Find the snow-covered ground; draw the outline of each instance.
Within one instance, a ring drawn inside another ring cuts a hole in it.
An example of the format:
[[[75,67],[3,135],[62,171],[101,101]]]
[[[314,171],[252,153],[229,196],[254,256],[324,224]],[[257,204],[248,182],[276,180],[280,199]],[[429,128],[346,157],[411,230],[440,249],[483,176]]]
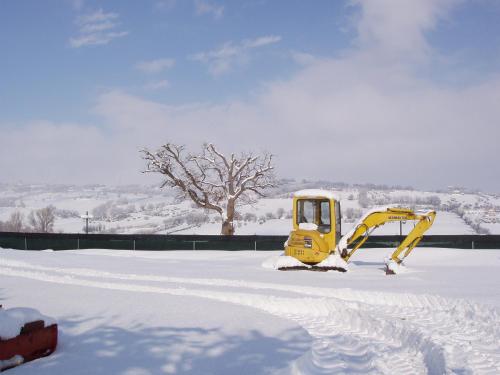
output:
[[[298,271],[282,272],[263,267],[277,252],[250,252],[194,251],[148,252],[97,250],[53,252],[49,251],[35,252],[0,250],[0,303],[7,307],[27,306],[57,319],[60,329],[60,343],[57,351],[49,357],[9,370],[9,374],[242,374],[327,374],[340,373],[431,374],[499,374],[500,367],[500,250],[464,250],[417,248],[408,259],[406,272],[387,277],[382,270],[384,257],[391,251],[387,249],[360,250],[355,256],[347,273]]]

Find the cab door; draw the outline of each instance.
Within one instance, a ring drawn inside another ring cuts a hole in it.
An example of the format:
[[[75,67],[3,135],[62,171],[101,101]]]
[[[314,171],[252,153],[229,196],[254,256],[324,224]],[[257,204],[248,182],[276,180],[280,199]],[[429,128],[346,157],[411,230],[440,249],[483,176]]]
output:
[[[335,201],[334,211],[335,213],[335,244],[336,246],[339,242],[341,237],[341,217],[342,219],[341,212],[340,201]]]

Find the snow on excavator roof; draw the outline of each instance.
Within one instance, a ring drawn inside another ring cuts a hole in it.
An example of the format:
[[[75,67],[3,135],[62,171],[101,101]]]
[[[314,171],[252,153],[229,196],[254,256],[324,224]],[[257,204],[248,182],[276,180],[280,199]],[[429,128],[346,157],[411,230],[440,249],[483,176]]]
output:
[[[301,190],[294,193],[294,197],[323,197],[329,199],[339,200],[336,194],[331,191],[319,189],[304,189],[306,190]]]

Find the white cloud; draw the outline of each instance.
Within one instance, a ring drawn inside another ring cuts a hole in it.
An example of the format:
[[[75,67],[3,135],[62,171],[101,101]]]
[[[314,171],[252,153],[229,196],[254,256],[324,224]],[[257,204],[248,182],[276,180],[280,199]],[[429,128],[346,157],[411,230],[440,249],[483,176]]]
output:
[[[114,22],[108,21],[104,21],[100,22],[83,24],[80,29],[81,33],[84,34],[90,34],[97,33],[103,31],[112,29],[116,27],[118,25]]]
[[[176,0],[159,0],[155,2],[154,6],[156,9],[163,10],[170,10],[174,8],[176,4]]]
[[[93,24],[101,22],[106,22],[118,19],[119,15],[116,13],[110,12],[106,13],[101,9],[96,10],[98,11],[84,15],[78,17],[76,23],[81,26],[84,26],[89,24]]]
[[[141,146],[156,147],[167,141],[183,143],[196,150],[206,140],[218,143],[225,152],[267,149],[277,154],[278,172],[284,176],[300,178],[316,178],[347,181],[410,185],[422,187],[442,187],[452,184],[482,187],[492,189],[499,185],[498,177],[492,177],[490,171],[495,170],[498,159],[496,141],[500,136],[496,121],[500,116],[500,77],[488,83],[461,89],[446,89],[408,77],[412,82],[411,88],[403,81],[391,79],[390,70],[373,71],[358,75],[359,66],[348,59],[344,61],[326,60],[308,67],[291,81],[273,84],[251,103],[229,102],[223,105],[199,104],[184,106],[169,106],[119,92],[111,92],[100,96],[96,111],[114,131],[123,136],[124,141],[122,154]]]
[[[106,45],[114,39],[128,35],[128,32],[110,32],[106,33],[94,33],[82,35],[76,38],[70,38],[70,45],[75,48],[78,48],[83,46],[96,45]]]
[[[220,75],[228,71],[236,64],[246,62],[249,58],[249,54],[250,50],[276,43],[280,41],[282,37],[271,35],[257,38],[244,40],[239,43],[227,42],[218,48],[210,51],[198,53],[190,57],[193,60],[202,62],[208,65],[210,73],[215,76]]]
[[[168,80],[162,80],[158,81],[153,81],[148,83],[144,85],[144,88],[147,90],[157,90],[167,88],[170,86]]]
[[[194,2],[195,6],[195,10],[197,15],[202,15],[207,14],[212,15],[215,19],[219,19],[222,18],[224,11],[224,6],[213,3],[203,0],[195,0]]]
[[[150,182],[152,177],[139,174],[144,165],[137,151],[142,146],[154,148],[167,141],[183,143],[195,151],[203,141],[213,141],[227,152],[266,149],[277,154],[277,172],[283,176],[299,178],[317,178],[350,182],[367,182],[409,185],[420,187],[442,187],[454,184],[498,190],[500,177],[492,172],[498,169],[498,150],[500,107],[500,76],[482,77],[481,81],[459,87],[434,83],[415,72],[413,68],[432,59],[434,53],[424,36],[434,22],[445,16],[450,6],[443,3],[447,8],[433,7],[423,13],[427,16],[411,17],[412,26],[400,31],[408,34],[408,42],[420,40],[419,48],[422,52],[407,60],[405,37],[387,32],[378,32],[377,42],[361,41],[361,34],[352,49],[333,59],[310,59],[292,79],[266,84],[252,100],[170,106],[118,91],[103,92],[97,99],[93,112],[106,126],[102,128],[70,124],[36,123],[3,134],[0,161],[1,178],[9,181],[30,178],[35,181],[116,183],[121,182]],[[360,30],[373,23],[372,16],[385,25],[404,11],[395,6],[394,11],[375,15],[365,9],[366,3],[359,2],[362,12],[358,20]],[[229,61],[245,43],[227,46],[207,58],[209,62],[229,56]]]
[[[246,49],[251,48],[255,48],[272,44],[279,42],[282,38],[279,36],[272,35],[268,36],[265,36],[254,39],[247,40],[243,40],[242,47]]]
[[[100,9],[95,12],[80,16],[77,18],[76,23],[79,29],[78,36],[70,38],[70,46],[74,48],[78,48],[91,45],[104,45],[109,43],[113,40],[128,35],[128,31],[118,31],[119,21],[118,23],[119,16],[117,13],[109,12],[107,13]]]
[[[292,51],[291,54],[292,59],[297,63],[301,65],[309,65],[318,62],[320,59],[311,54],[305,53],[304,52]]]
[[[356,27],[358,34],[357,43],[363,52],[377,53],[379,58],[401,59],[421,63],[430,57],[433,52],[426,39],[426,33],[434,29],[438,22],[446,18],[452,8],[463,1],[461,0],[442,0],[438,1],[432,0],[407,1],[385,0],[351,0],[351,4],[361,8],[360,18],[356,20]]]
[[[161,58],[163,59],[158,59],[146,61],[139,62],[135,67],[143,72],[152,74],[161,72],[174,66],[175,64],[175,60],[170,58]]]
[[[106,175],[112,171],[116,171],[116,160],[101,151],[106,148],[112,152],[114,147],[98,127],[90,126],[84,126],[80,124],[64,123],[57,123],[46,121],[40,121],[27,124],[9,131],[4,140],[10,142],[12,146],[5,148],[0,148],[0,168],[6,172],[4,176],[6,181],[46,182],[71,181],[84,184],[90,181],[107,180]],[[22,149],[14,149],[21,145]]]

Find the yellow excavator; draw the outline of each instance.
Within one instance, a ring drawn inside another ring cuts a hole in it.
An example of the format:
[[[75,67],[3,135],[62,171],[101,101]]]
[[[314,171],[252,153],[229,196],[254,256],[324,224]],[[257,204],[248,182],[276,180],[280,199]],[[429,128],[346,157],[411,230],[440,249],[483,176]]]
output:
[[[424,233],[432,226],[436,215],[436,211],[418,212],[405,208],[383,208],[371,210],[345,235],[341,238],[341,213],[340,202],[332,192],[322,190],[310,189],[296,192],[293,198],[293,228],[285,245],[285,251],[284,258],[288,258],[288,261],[283,261],[276,267],[281,270],[304,269],[324,271],[329,270],[336,270],[344,272],[347,270],[347,263],[352,256],[365,242],[374,229],[388,222],[400,222],[410,220],[417,221],[415,226],[399,245],[386,263],[386,274],[396,274],[398,267],[417,245],[423,237]]]

